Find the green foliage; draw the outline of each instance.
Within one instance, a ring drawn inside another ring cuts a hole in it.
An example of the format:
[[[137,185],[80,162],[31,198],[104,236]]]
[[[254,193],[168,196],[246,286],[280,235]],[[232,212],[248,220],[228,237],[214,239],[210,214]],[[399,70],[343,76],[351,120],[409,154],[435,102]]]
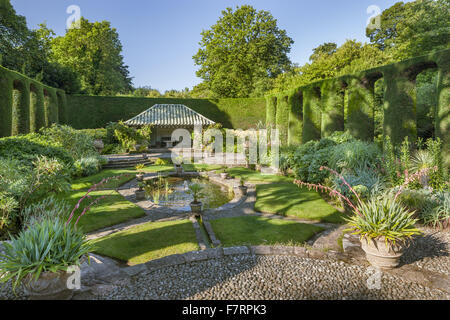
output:
[[[4,247],[5,253],[0,260],[0,281],[4,283],[12,279],[14,290],[21,281],[37,280],[43,272],[66,272],[67,268],[74,265],[79,266],[81,258],[89,253],[94,248],[85,239],[84,234],[76,230],[73,226],[69,225],[58,219],[53,220],[46,220],[34,224],[26,230],[21,232],[18,236],[11,239],[11,244],[5,242]]]
[[[238,97],[261,96],[270,88],[270,80],[290,68],[290,62],[288,56],[293,40],[286,35],[286,31],[277,28],[277,22],[268,11],[259,11],[248,5],[244,5],[235,9],[228,8],[222,12],[222,17],[208,30],[203,31],[198,53],[193,57],[196,64],[200,66],[197,75],[204,80],[209,89],[218,97]]]
[[[151,131],[151,126],[143,126],[142,128],[138,129],[128,126],[120,120],[119,122],[115,123],[110,123],[107,127],[107,134],[109,137],[113,131],[114,134],[114,140],[118,141],[124,149],[128,151],[135,150],[135,146],[139,144],[147,147],[150,141]],[[108,138],[112,140],[113,138]]]
[[[72,173],[74,177],[85,177],[93,175],[97,173],[101,170],[102,166],[102,164],[98,156],[92,156],[90,157],[82,158],[78,160],[74,163],[73,173]]]
[[[76,130],[68,126],[64,125],[59,125],[55,124],[48,128],[43,129],[39,131],[43,139],[50,141],[54,145],[65,149],[74,159],[78,160],[83,158],[98,155],[94,146],[94,142],[93,138],[89,135],[81,131]]]
[[[311,141],[300,146],[295,153],[294,158],[294,165],[293,169],[296,177],[305,182],[314,183],[319,183],[328,177],[328,172],[319,169],[322,167],[328,165],[329,157],[330,153],[336,145],[335,141],[328,139],[323,139],[319,141]]]
[[[77,74],[55,62],[50,62],[50,44],[51,38],[54,34],[52,30],[48,29],[45,24],[41,24],[37,30],[28,30],[27,23],[25,17],[17,15],[9,0],[2,0],[2,4],[0,7],[0,28],[2,31],[0,35],[0,64],[12,70],[20,72],[51,86],[65,90],[69,93],[78,92],[79,88]]]
[[[108,21],[90,23],[86,18],[81,18],[80,23],[80,28],[70,28],[64,36],[57,37],[51,41],[51,59],[56,62],[68,68],[80,76],[82,90],[89,94],[98,95],[113,95],[117,93],[125,93],[131,90],[131,79],[129,75],[128,67],[124,65],[122,53],[122,46],[117,32]]]
[[[269,96],[267,97],[266,98],[266,127],[269,128],[274,128],[276,124],[277,104],[277,97],[273,96]]]
[[[321,111],[321,107],[320,90],[318,87],[311,85],[312,86],[305,87],[303,91],[303,124],[302,139],[303,143],[313,140],[319,140],[321,136],[321,124],[322,120]]]
[[[374,170],[365,168],[356,168],[353,173],[345,173],[342,175],[348,185],[343,182],[341,178],[333,177],[333,188],[338,191],[345,196],[355,201],[354,196],[348,186],[349,185],[357,192],[360,197],[366,199],[372,196],[379,195],[385,188],[384,184],[383,177]]]
[[[366,239],[374,239],[385,238],[387,242],[392,242],[403,241],[415,235],[420,234],[420,231],[413,226],[418,220],[413,218],[414,212],[410,212],[399,202],[390,197],[384,197],[380,198],[373,198],[365,202],[362,202],[357,206],[359,214],[355,212],[351,217],[347,219],[348,223],[353,231],[357,234]]]
[[[36,156],[45,156],[51,158],[55,158],[68,165],[74,162],[73,157],[64,149],[50,141],[49,141],[38,134],[27,134],[29,135],[22,136],[3,138],[0,139],[0,158],[10,158],[19,159],[24,164],[29,165],[35,160]]]
[[[438,192],[428,199],[428,200],[420,213],[421,218],[425,224],[433,226],[434,228],[438,227],[442,228],[450,226],[450,192]]]
[[[187,193],[192,195],[193,197],[193,202],[195,203],[199,203],[199,201],[204,195],[204,193],[202,191],[205,189],[200,184],[196,183],[189,185]]]
[[[156,104],[183,104],[206,117],[218,123],[222,123],[225,128],[230,128],[243,129],[254,128],[259,121],[265,123],[266,112],[265,109],[265,100],[261,98],[243,99],[220,99],[216,100],[202,99],[147,98],[125,97],[111,97],[83,96],[67,95],[68,111],[71,116],[68,124],[76,129],[99,128],[106,127],[108,123],[123,120],[125,121],[132,118]],[[107,139],[106,144],[110,143]]]
[[[281,144],[287,144],[288,142],[288,134],[289,114],[289,110],[288,97],[286,96],[280,96],[277,98],[276,117],[276,128],[277,128],[279,132],[279,136]]]
[[[384,51],[393,56],[394,60],[400,60],[424,54],[433,50],[448,49],[449,39],[448,21],[450,20],[450,4],[448,0],[417,0],[410,2],[399,2],[384,11],[381,15],[381,28],[367,29],[366,34],[374,44]]]
[[[355,172],[356,169],[363,168],[367,168],[376,169],[381,165],[380,160],[381,156],[381,152],[376,144],[359,141],[351,141],[335,146],[329,155],[328,154],[330,167],[340,172],[342,172],[346,170]]]
[[[164,159],[158,158],[157,160],[156,158],[154,165],[159,166],[163,166],[172,164],[170,163],[172,162],[168,159]]]
[[[46,220],[64,219],[67,215],[70,209],[68,204],[64,200],[60,200],[54,197],[55,196],[51,196],[39,202],[33,204],[27,207],[21,211],[20,215],[24,226],[29,227],[37,223],[40,223]]]

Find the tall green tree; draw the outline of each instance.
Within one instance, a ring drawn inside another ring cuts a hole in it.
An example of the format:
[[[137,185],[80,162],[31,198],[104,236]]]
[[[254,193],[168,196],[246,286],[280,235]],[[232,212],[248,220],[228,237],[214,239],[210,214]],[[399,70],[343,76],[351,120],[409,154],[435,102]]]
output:
[[[397,61],[425,54],[433,50],[447,49],[450,44],[450,0],[416,0],[416,1],[404,3],[400,2],[383,11],[381,15],[381,24],[380,28],[366,30],[366,34],[372,43],[376,45],[382,50],[386,51]]]
[[[332,43],[326,43],[314,49],[313,54],[310,59],[311,62],[296,68],[290,72],[280,75],[274,82],[273,93],[286,90],[288,88],[296,87],[308,84],[312,82],[347,74],[368,69],[388,63],[391,59],[387,54],[371,44],[364,44],[355,40],[347,40],[342,46],[338,47]]]
[[[124,64],[122,53],[122,46],[116,29],[111,27],[110,22],[106,21],[90,23],[86,18],[81,18],[80,24],[80,28],[70,28],[64,36],[55,38],[52,42],[52,60],[66,67],[79,74],[83,91],[89,94],[98,95],[114,95],[118,93],[126,93],[132,91],[131,80],[128,69]]]
[[[251,6],[245,5],[234,9],[228,8],[222,12],[220,19],[208,30],[201,32],[202,38],[199,51],[193,58],[196,64],[201,66],[196,75],[204,80],[209,89],[217,97],[245,97],[262,95],[266,90],[270,89],[272,79],[276,78],[280,74],[290,69],[291,63],[287,55],[290,51],[293,40],[287,36],[286,31],[278,28],[276,19],[267,11],[258,11]]]
[[[62,89],[69,93],[74,93],[78,92],[80,87],[77,75],[69,69],[49,60],[51,52],[51,42],[55,32],[48,28],[45,23],[39,25],[38,30],[32,30],[28,29],[25,17],[18,15],[11,4],[9,0],[0,0],[0,63],[5,67],[22,73],[47,85]]]

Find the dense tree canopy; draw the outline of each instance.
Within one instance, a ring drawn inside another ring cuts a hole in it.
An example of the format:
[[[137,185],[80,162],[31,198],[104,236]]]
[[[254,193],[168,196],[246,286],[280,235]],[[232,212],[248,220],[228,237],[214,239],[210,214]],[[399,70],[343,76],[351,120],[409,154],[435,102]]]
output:
[[[122,46],[117,32],[107,21],[90,23],[86,18],[81,18],[80,24],[80,28],[72,28],[68,30],[64,36],[56,38],[52,40],[52,60],[60,64],[69,68],[80,75],[82,90],[89,94],[100,95],[108,95],[115,94],[120,92],[124,93],[131,90],[131,79],[129,75],[128,67],[124,65],[122,53]]]
[[[51,50],[51,39],[54,34],[45,24],[41,24],[37,30],[29,30],[27,26],[25,17],[18,15],[8,0],[0,0],[0,61],[1,65],[8,68],[22,73],[28,76],[51,86],[63,89],[68,93],[79,92],[79,82],[76,73],[64,67],[57,63],[48,61]]]
[[[354,40],[347,40],[340,48],[334,43],[325,43],[314,49],[309,63],[282,74],[274,82],[272,92],[284,91],[288,88],[305,85],[311,82],[359,71],[425,54],[430,51],[448,48],[450,36],[450,0],[418,0],[407,3],[399,2],[384,11],[381,16],[381,27],[377,29],[367,29],[366,34],[370,40],[371,44],[363,44]]]
[[[366,34],[372,43],[377,45],[379,49],[386,51],[391,54],[394,60],[400,60],[424,54],[430,51],[448,48],[450,39],[450,0],[418,0],[406,3],[400,2],[389,8],[384,11],[381,16],[381,28],[377,29],[367,29]]]
[[[280,30],[277,26],[277,22],[268,11],[258,11],[253,7],[245,5],[235,9],[228,8],[222,12],[222,17],[208,30],[202,32],[201,48],[194,57],[195,63],[201,67],[196,74],[202,78],[207,86],[214,95],[222,97],[246,97],[263,94],[270,86],[268,79],[274,78],[290,68],[291,63],[287,55],[290,51],[293,40],[286,35],[286,30]]]

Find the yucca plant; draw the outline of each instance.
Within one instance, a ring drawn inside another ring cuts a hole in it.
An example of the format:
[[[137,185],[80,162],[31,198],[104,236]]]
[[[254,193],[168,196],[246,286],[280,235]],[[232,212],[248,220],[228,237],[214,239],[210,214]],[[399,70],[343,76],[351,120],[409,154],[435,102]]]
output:
[[[365,239],[374,239],[383,238],[388,242],[396,243],[394,242],[405,240],[421,233],[414,225],[418,220],[413,218],[414,212],[409,211],[398,201],[392,197],[387,197],[373,198],[367,201],[359,203],[357,207],[360,214],[355,214],[346,219],[351,228],[354,233]]]
[[[311,184],[296,180],[295,183],[300,186],[305,186],[310,189],[314,189],[317,191],[327,192],[332,196],[336,196],[344,201],[353,210],[353,215],[349,218],[345,218],[354,233],[360,235],[361,239],[366,238],[365,240],[385,238],[386,244],[407,239],[421,232],[413,226],[418,221],[413,218],[414,212],[410,212],[403,206],[398,198],[401,193],[408,184],[428,171],[424,169],[413,175],[409,176],[404,185],[402,185],[394,196],[374,197],[364,202],[358,193],[350,185],[341,174],[327,167],[322,167],[321,170],[326,170],[337,176],[353,195],[356,200],[352,200],[345,196],[337,190],[321,185],[315,184]]]
[[[85,236],[72,225],[68,225],[59,219],[51,220],[47,219],[34,224],[29,228],[21,232],[17,237],[12,237],[11,243],[4,243],[4,249],[5,253],[0,255],[0,283],[5,283],[12,279],[13,289],[15,290],[18,284],[22,282],[25,278],[36,281],[42,273],[47,272],[56,273],[62,271],[66,271],[68,267],[81,264],[81,258],[89,253],[93,248],[91,244],[85,240]]]
[[[196,183],[189,186],[189,191],[188,189],[187,193],[192,195],[194,199],[193,200],[194,203],[199,203],[200,198],[204,195],[202,192],[204,188],[199,184]]]

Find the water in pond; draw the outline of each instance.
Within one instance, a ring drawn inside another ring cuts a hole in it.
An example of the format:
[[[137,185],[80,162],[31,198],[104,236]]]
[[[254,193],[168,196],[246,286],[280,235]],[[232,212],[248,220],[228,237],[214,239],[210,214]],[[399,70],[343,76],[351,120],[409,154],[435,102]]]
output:
[[[189,190],[189,186],[196,183],[203,187],[202,193],[203,195],[200,199],[203,205],[203,210],[218,208],[231,201],[234,196],[233,192],[228,189],[228,187],[216,184],[211,182],[207,179],[197,178],[191,178],[167,177],[159,181],[159,188],[151,187],[146,188],[148,199],[156,203],[157,205],[180,211],[191,211],[190,204],[193,200],[193,196],[186,192]]]

